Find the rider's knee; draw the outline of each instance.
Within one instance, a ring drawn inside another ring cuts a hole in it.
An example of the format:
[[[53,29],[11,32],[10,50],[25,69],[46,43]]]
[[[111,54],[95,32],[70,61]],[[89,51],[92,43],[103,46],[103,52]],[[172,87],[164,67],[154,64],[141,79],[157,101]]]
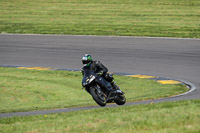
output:
[[[108,82],[112,82],[114,79],[111,74],[107,73],[105,74],[105,78]]]

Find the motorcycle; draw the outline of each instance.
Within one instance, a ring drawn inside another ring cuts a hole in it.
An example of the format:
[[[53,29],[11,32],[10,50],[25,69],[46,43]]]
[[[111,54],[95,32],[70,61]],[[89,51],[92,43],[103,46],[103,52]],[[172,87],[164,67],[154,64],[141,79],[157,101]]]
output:
[[[115,102],[118,105],[124,105],[126,103],[126,99],[124,94],[119,88],[111,91],[112,92],[108,92],[107,89],[107,87],[111,87],[113,88],[110,83],[106,81],[106,80],[89,69],[88,68],[84,68],[84,75],[82,81],[82,85],[85,90],[91,95],[93,99],[98,105],[102,106],[106,106],[107,103],[111,103]]]

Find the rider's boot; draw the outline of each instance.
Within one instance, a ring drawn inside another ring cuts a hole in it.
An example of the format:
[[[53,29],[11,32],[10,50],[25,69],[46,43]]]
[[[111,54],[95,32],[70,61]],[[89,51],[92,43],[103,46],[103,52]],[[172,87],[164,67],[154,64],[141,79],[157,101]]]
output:
[[[120,90],[119,86],[117,86],[115,81],[114,80],[111,82],[111,86],[112,85],[114,90]]]
[[[115,93],[122,94],[124,94],[124,92],[120,90],[120,88],[117,84],[116,86],[116,82],[114,80],[111,82],[111,86],[112,84],[114,91],[115,89]]]

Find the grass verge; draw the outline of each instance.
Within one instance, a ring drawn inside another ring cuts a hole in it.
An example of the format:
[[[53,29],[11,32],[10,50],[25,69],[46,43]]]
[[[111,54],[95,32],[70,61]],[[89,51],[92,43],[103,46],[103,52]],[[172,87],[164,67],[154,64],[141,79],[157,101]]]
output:
[[[151,104],[132,106],[126,106],[114,108],[104,108],[88,110],[56,114],[43,115],[22,117],[18,117],[6,118],[0,119],[0,130],[2,133],[15,132],[63,132],[86,133],[84,132],[92,133],[96,132],[117,133],[131,133],[135,132],[140,133],[149,133],[172,132],[176,133],[179,132],[184,133],[193,132],[195,133],[200,132],[200,128],[199,124],[200,118],[200,100],[168,102],[163,103]]]
[[[199,13],[200,5],[200,0],[143,0],[141,1],[135,0],[97,0],[26,0],[0,0],[0,33],[23,33],[27,34],[31,33],[38,34],[59,34],[82,35],[106,35],[129,36],[148,36],[173,37],[196,38],[200,38],[200,11]]]
[[[0,112],[12,112],[34,110],[49,109],[62,108],[82,106],[96,105],[91,96],[87,92],[82,90],[81,82],[82,76],[80,72],[59,71],[47,70],[29,70],[14,68],[8,68],[0,67]],[[152,80],[146,79],[132,78],[134,77],[119,76],[115,75],[115,79],[120,87],[125,93],[128,102],[133,101],[152,99],[164,97],[168,97],[174,95],[182,93],[188,90],[185,85],[164,85]]]

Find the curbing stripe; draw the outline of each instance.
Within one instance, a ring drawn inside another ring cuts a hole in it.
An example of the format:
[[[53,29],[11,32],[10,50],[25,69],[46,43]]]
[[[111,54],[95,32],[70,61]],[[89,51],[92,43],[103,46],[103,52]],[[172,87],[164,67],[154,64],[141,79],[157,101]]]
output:
[[[155,76],[144,75],[127,75],[130,77],[143,78],[159,78]]]
[[[39,67],[16,67],[20,69],[24,69],[37,70],[51,70],[52,68]]]
[[[156,81],[162,84],[183,84],[187,85],[186,83],[182,82],[179,80],[175,80],[168,78],[161,77],[155,76],[146,75],[140,74],[131,74],[123,73],[119,73],[109,72],[116,75],[122,75],[132,77],[138,78],[142,78],[151,79]],[[20,66],[4,65],[0,65],[0,67],[12,67],[20,69],[36,70],[56,70],[71,71],[81,71],[78,69],[60,69],[45,67],[34,67]]]
[[[110,73],[118,75],[122,75],[132,77],[138,78],[142,78],[151,79],[156,81],[162,84],[184,84],[186,83],[179,81],[181,80],[173,80],[169,78],[160,77],[156,76],[145,75],[141,74],[132,74],[120,73],[116,73],[110,72]],[[20,66],[4,65],[0,65],[0,67],[12,67],[21,69],[36,70],[56,70],[71,71],[81,71],[78,69],[60,69],[45,67],[34,67]]]
[[[149,79],[154,80],[162,84],[185,84],[183,82],[176,80],[174,80],[167,78],[155,76],[146,75],[142,75],[138,74],[140,75],[135,74],[133,75],[126,75],[126,76],[138,78],[145,78]]]
[[[158,80],[156,81],[162,84],[182,84],[182,82],[174,80]]]

